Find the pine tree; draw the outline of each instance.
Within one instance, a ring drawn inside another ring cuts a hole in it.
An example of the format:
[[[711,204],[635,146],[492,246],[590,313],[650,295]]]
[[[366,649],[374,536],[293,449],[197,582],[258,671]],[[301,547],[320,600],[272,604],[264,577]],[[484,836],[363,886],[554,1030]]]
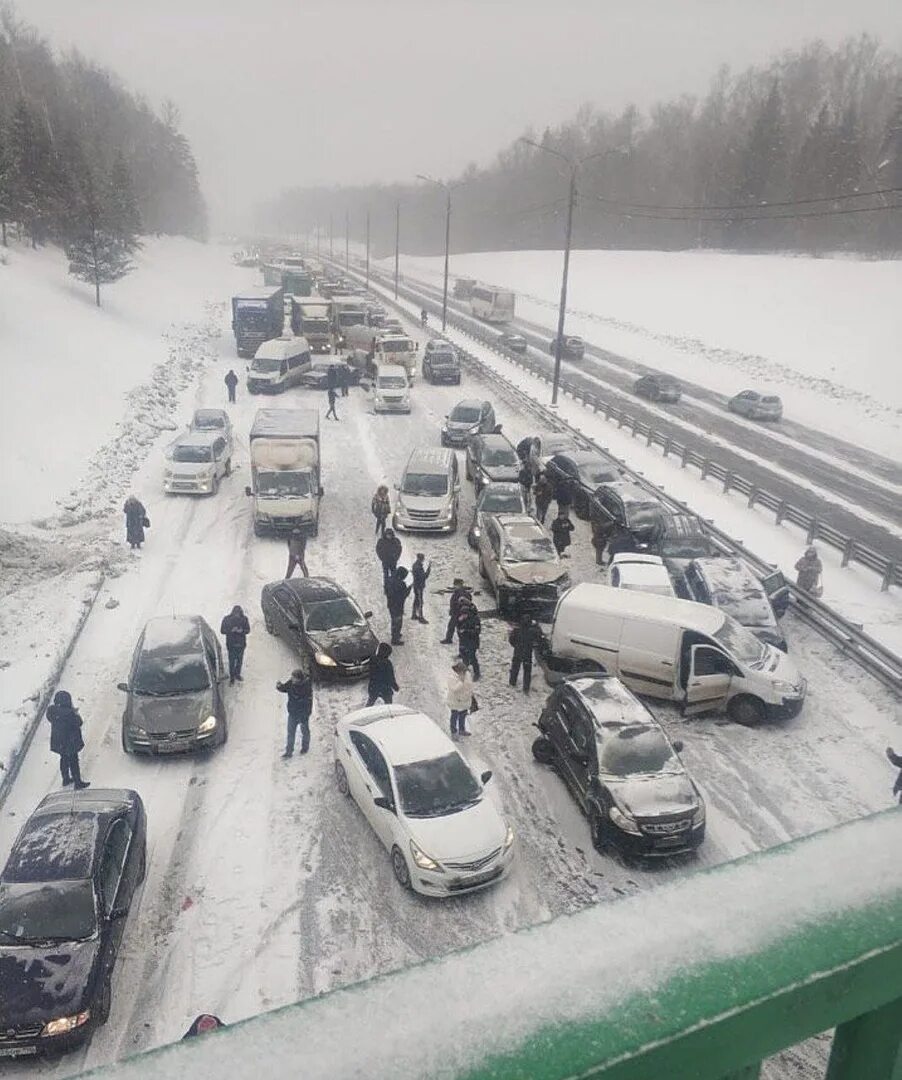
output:
[[[100,286],[115,283],[135,268],[129,255],[139,246],[137,237],[124,226],[122,200],[123,188],[116,189],[111,181],[101,182],[96,178],[93,169],[78,156],[75,165],[79,202],[74,231],[66,247],[70,273],[79,280],[94,285],[96,306],[101,307]]]
[[[131,175],[123,153],[119,151],[114,162],[109,182],[106,202],[105,219],[107,228],[117,236],[125,250],[132,252],[141,246],[138,237],[142,228],[141,218],[134,191]]]

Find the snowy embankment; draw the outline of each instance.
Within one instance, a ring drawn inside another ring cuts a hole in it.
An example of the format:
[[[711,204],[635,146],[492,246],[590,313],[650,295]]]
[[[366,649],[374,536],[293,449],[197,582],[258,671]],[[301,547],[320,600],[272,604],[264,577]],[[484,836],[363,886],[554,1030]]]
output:
[[[0,409],[0,444],[4,465],[0,478],[0,787],[2,791],[106,575],[118,575],[126,557],[119,513],[133,473],[152,447],[176,427],[174,416],[181,394],[216,351],[212,344],[230,319],[222,297],[248,280],[248,271],[234,268],[222,249],[175,238],[148,240],[131,276],[103,292],[103,309],[94,307],[92,291],[68,278],[65,258],[58,249],[13,248],[0,268],[0,348],[7,359]]]
[[[694,252],[575,251],[572,257],[569,282],[567,330],[602,348],[729,396],[747,387],[781,394],[787,416],[898,461],[902,444],[902,367],[898,362],[902,325],[902,262]],[[561,252],[529,251],[454,255],[451,273],[511,288],[517,293],[517,316],[552,329],[556,327],[561,268]],[[402,257],[401,272],[441,287],[443,259]]]

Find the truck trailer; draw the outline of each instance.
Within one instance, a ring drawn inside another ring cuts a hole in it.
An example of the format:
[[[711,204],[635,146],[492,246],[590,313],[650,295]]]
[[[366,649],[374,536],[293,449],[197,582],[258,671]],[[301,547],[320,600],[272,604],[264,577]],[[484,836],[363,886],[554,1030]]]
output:
[[[323,493],[320,474],[320,443],[319,414],[316,410],[265,408],[257,412],[250,434],[251,485],[246,488],[246,495],[253,499],[254,532],[257,536],[287,534],[298,526],[308,535],[316,536],[318,532],[319,504]]]
[[[265,341],[282,335],[284,321],[284,290],[280,287],[264,287],[250,288],[241,294],[232,297],[232,327],[236,342],[237,356],[244,358],[254,357],[257,349]]]

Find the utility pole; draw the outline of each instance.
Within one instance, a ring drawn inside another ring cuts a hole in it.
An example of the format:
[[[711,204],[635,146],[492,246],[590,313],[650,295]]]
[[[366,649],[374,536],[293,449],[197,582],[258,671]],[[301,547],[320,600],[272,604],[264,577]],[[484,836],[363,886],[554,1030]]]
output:
[[[417,178],[433,184],[444,189],[446,193],[445,245],[444,258],[444,271],[442,313],[442,332],[446,330],[447,315],[450,236],[451,208],[451,196],[452,186],[458,185],[451,185],[422,174],[417,174]]]
[[[330,259],[333,259],[333,245],[334,241],[333,220],[333,215],[330,211],[329,220],[329,247]]]
[[[346,208],[345,221],[345,251],[346,269],[349,269],[349,212]]]
[[[317,222],[316,229],[316,253],[319,258],[320,252],[320,226]]]
[[[370,213],[369,208],[367,208],[366,215],[366,252],[365,275],[365,285],[368,290],[369,288],[370,256]]]
[[[394,274],[394,299],[398,300],[399,272],[399,258],[400,236],[400,199],[396,203],[396,224],[395,247]]]

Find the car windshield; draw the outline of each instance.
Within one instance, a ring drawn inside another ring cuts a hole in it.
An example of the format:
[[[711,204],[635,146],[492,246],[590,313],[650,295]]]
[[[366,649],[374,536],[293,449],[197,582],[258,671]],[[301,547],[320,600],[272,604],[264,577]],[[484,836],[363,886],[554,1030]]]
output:
[[[328,320],[323,318],[304,318],[302,321],[302,328],[305,333],[325,333],[329,331],[330,325]]]
[[[655,550],[662,558],[688,559],[717,556],[719,551],[712,541],[707,536],[696,534],[683,535],[677,534],[664,535],[656,539]]]
[[[481,462],[486,466],[493,467],[509,466],[516,467],[519,463],[516,453],[513,448],[501,446],[485,446]]]
[[[479,801],[481,797],[480,785],[458,753],[453,752],[439,758],[396,766],[395,774],[402,811],[407,817],[420,818],[442,816],[457,812]]]
[[[444,474],[421,474],[409,473],[405,475],[402,490],[404,494],[427,496],[441,496],[448,493],[448,477]]]
[[[456,363],[457,358],[455,353],[445,350],[440,350],[431,352],[431,362],[439,366],[451,365]]]
[[[199,414],[195,414],[193,425],[194,428],[200,430],[218,430],[223,429],[225,425],[224,418],[216,414],[209,415]]]
[[[320,631],[327,631],[343,627],[363,625],[364,621],[362,614],[354,603],[347,596],[319,602],[305,608],[306,629],[311,632]]]
[[[86,880],[74,881],[56,881],[52,883],[13,883],[0,885],[0,943],[10,941],[24,944],[51,941],[69,941],[86,939],[94,935],[97,927],[96,904],[91,882]]]
[[[623,777],[678,771],[677,757],[662,732],[654,728],[641,725],[625,728],[604,742],[599,764],[601,773]]]
[[[764,396],[760,399],[762,404],[775,405],[779,404],[781,398],[774,396]]]
[[[199,692],[209,688],[211,682],[201,653],[189,653],[171,654],[163,648],[141,653],[130,689],[138,695],[165,696]]]
[[[498,513],[508,512],[515,513],[522,511],[522,496],[516,492],[489,492],[481,502],[480,508],[483,512]]]
[[[515,528],[505,532],[505,542],[503,552],[503,558],[509,562],[541,562],[553,560],[555,556],[555,551],[551,540],[528,525],[520,529]]]
[[[734,658],[753,667],[758,667],[762,665],[767,655],[767,647],[749,631],[740,625],[731,617],[726,616],[723,625],[714,633],[714,638],[723,645]]]
[[[478,407],[460,406],[456,406],[450,414],[449,419],[455,422],[475,424],[480,420],[480,411]]]
[[[381,389],[404,389],[408,384],[407,378],[401,376],[379,376],[376,380],[376,385]]]
[[[256,473],[256,493],[263,496],[278,497],[305,497],[311,495],[311,487],[310,474],[305,472],[281,471],[267,471],[258,469]]]
[[[593,488],[599,485],[618,480],[618,472],[612,467],[600,462],[581,465],[578,468],[578,474],[582,483],[588,487]]]
[[[404,352],[412,350],[413,343],[406,339],[388,339],[382,341],[381,348],[383,352]]]
[[[361,311],[345,311],[338,314],[338,325],[343,328],[347,328],[352,326],[365,324],[365,314]]]
[[[172,461],[182,463],[200,463],[209,462],[213,460],[212,450],[210,446],[179,445],[173,448],[171,456]]]

